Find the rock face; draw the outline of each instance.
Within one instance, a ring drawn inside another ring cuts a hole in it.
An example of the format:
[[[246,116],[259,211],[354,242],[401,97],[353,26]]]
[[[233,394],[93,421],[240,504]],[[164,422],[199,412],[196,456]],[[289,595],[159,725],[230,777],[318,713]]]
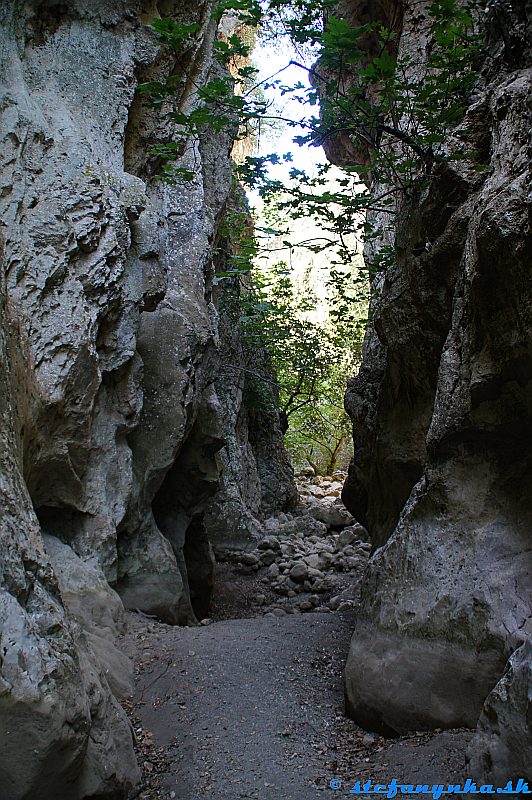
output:
[[[63,596],[44,548],[40,530],[22,474],[20,449],[13,425],[15,414],[11,392],[9,363],[4,332],[5,295],[3,278],[0,287],[0,549],[0,614],[1,626],[0,691],[0,735],[3,743],[0,755],[0,784],[4,800],[25,798],[71,800],[88,796],[119,796],[138,781],[139,775],[134,755],[132,734],[125,714],[112,695],[102,666],[90,642],[73,617],[92,613],[89,608],[67,611],[70,599],[68,593]],[[102,616],[114,625],[113,608],[100,606]],[[92,599],[103,588],[97,581],[89,588]],[[60,544],[73,558],[77,558],[68,546]],[[101,637],[106,625],[97,632]],[[112,594],[108,587],[102,592]]]
[[[292,508],[297,500],[297,491],[293,479],[293,471],[282,443],[283,439],[277,409],[277,395],[272,383],[266,352],[248,345],[240,332],[238,321],[240,313],[238,284],[233,279],[220,283],[215,293],[217,305],[220,311],[220,348],[222,355],[220,373],[215,385],[222,412],[220,416],[225,445],[218,455],[223,468],[220,488],[206,506],[205,523],[214,546],[221,552],[254,546],[262,531],[256,517],[268,516],[279,510]]]
[[[190,622],[205,614],[214,578],[214,562],[205,512],[214,497],[234,496],[250,536],[263,509],[290,504],[293,489],[278,424],[251,423],[244,393],[224,371],[224,311],[211,291],[219,259],[217,238],[231,187],[230,136],[210,133],[183,142],[176,165],[194,172],[194,180],[165,184],[154,180],[162,165],[150,150],[177,137],[163,109],[155,110],[137,87],[143,82],[176,77],[175,95],[165,109],[187,111],[197,102],[196,89],[222,69],[212,58],[217,29],[213,0],[154,2],[135,0],[75,0],[69,4],[10,0],[0,7],[0,72],[2,76],[0,134],[0,216],[5,247],[1,273],[2,399],[2,540],[7,559],[2,564],[2,681],[0,691],[0,724],[2,728],[1,792],[8,800],[121,796],[137,779],[129,725],[108,688],[120,695],[127,691],[129,669],[112,643],[121,625],[122,602],[173,623]],[[161,15],[198,28],[178,53],[164,48],[149,23]],[[238,475],[228,470],[222,486],[220,476],[234,439],[249,442],[247,463]],[[264,452],[276,452],[284,467],[273,485],[264,470]],[[235,479],[254,484],[258,500],[232,486]],[[221,538],[232,529],[228,516],[215,529]]]
[[[524,4],[488,4],[485,13],[490,53],[459,130],[444,146],[450,153],[466,140],[486,167],[479,174],[467,160],[440,164],[428,189],[414,199],[400,201],[392,239],[394,259],[375,279],[372,320],[366,336],[362,368],[348,386],[346,405],[354,427],[354,457],[343,493],[344,504],[368,530],[375,549],[362,585],[363,612],[352,642],[346,670],[347,705],[351,715],[366,727],[388,733],[433,726],[476,725],[484,700],[501,676],[507,658],[531,633],[531,552],[532,518],[528,493],[532,472],[529,449],[532,441],[532,307],[530,211],[526,189],[530,164],[528,111],[531,76]],[[411,52],[425,24],[427,7],[416,3],[415,11],[405,8],[398,51]],[[512,702],[502,690],[512,679],[507,676],[488,701],[481,723],[485,744],[495,707],[502,726],[506,717],[500,706]],[[492,731],[502,744],[491,749],[497,759],[519,725],[530,726],[529,718],[511,722],[509,733]],[[352,24],[364,22],[367,7],[345,2]],[[384,3],[374,14],[387,14]],[[500,774],[495,764],[485,771]],[[520,650],[519,664],[529,651]],[[371,261],[374,245],[365,252]]]
[[[184,547],[194,551],[209,584],[213,558],[207,546],[196,548],[187,540],[205,536],[203,516],[208,499],[218,491],[223,449],[231,435],[252,440],[243,397],[220,367],[224,354],[219,338],[225,324],[212,299],[212,279],[217,265],[213,245],[231,186],[230,139],[224,134],[188,140],[178,164],[195,172],[194,180],[169,186],[152,180],[160,166],[149,150],[177,134],[136,88],[141,81],[161,79],[181,68],[184,76],[177,88],[175,106],[186,111],[196,101],[184,73],[191,70],[199,86],[213,74],[212,45],[217,31],[210,4],[171,3],[164,13],[186,23],[197,22],[201,29],[180,54],[169,55],[146,23],[156,11],[139,4],[78,1],[68,10],[62,7],[25,9],[13,2],[3,9],[2,59],[7,82],[2,132],[4,146],[2,216],[6,230],[6,316],[13,329],[12,370],[25,479],[44,531],[65,540],[82,557],[96,556],[107,579],[115,584],[129,606],[157,613],[172,622],[193,617]],[[243,475],[252,475],[265,509],[288,503],[293,489],[278,424],[251,441]],[[270,446],[285,459],[281,478],[272,489],[260,466],[265,460],[258,450]],[[242,513],[260,514],[261,502],[250,501],[249,494],[239,498]],[[230,494],[232,477],[228,474],[223,491]],[[219,376],[220,399],[211,382]]]
[[[504,675],[487,698],[479,721],[477,734],[472,744],[468,767],[469,773],[483,781],[496,785],[505,786],[507,781],[522,778],[530,783],[532,779],[532,727],[531,720],[532,698],[532,644],[529,638],[510,658]]]

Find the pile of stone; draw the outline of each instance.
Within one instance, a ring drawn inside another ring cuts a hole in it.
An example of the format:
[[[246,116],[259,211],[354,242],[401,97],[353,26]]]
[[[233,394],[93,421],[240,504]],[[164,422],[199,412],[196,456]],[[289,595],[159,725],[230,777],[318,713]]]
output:
[[[232,553],[231,560],[242,574],[256,573],[259,580],[259,589],[253,598],[253,604],[263,613],[282,617],[286,613],[343,611],[353,606],[356,585],[364,570],[371,550],[366,530],[354,520],[342,503],[340,496],[344,474],[336,473],[330,478],[301,477],[298,481],[300,504],[293,514],[280,514],[267,520],[264,525],[264,535],[253,550]]]

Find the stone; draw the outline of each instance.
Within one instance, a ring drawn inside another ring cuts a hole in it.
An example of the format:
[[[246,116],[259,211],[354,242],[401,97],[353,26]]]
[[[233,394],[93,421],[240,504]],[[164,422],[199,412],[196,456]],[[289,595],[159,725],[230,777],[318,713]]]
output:
[[[332,477],[335,481],[339,481],[343,487],[343,483],[347,477],[347,473],[343,471],[337,471],[333,473]]]
[[[384,232],[365,246],[368,268],[382,247],[389,247],[393,258],[374,276],[370,314],[360,367],[349,383],[344,403],[353,423],[354,455],[342,496],[347,508],[368,530],[374,551],[362,580],[360,618],[346,666],[346,702],[357,723],[394,731],[476,724],[487,697],[501,677],[508,655],[519,647],[530,612],[532,510],[529,497],[532,474],[530,455],[532,296],[530,276],[530,221],[526,187],[531,174],[526,141],[529,133],[530,54],[523,6],[503,20],[496,4],[489,3],[485,18],[490,46],[503,68],[483,76],[465,104],[463,118],[441,147],[442,165],[422,196],[399,202],[392,213],[370,213],[369,223]],[[412,80],[420,79],[426,65],[414,66],[420,52],[418,12],[393,2],[372,8],[356,0],[342,2],[342,14],[350,25],[396,21],[398,58],[412,56]],[[497,775],[498,762],[488,767],[489,754],[500,760],[502,774],[506,765],[505,732],[491,733],[486,716],[485,769]],[[329,155],[346,163],[364,163],[366,143],[352,139],[330,144]],[[447,157],[462,150],[462,140],[482,154],[485,170],[481,178],[472,158],[458,163]],[[510,742],[522,723],[502,711],[497,692],[485,709],[499,709]]]
[[[353,603],[350,601],[342,601],[339,605],[337,610],[341,612],[345,611],[349,611],[353,607]]]
[[[321,552],[319,557],[318,564],[318,568],[323,570],[327,570],[331,564],[333,559],[332,555],[328,552]]]
[[[267,570],[267,574],[269,579],[274,579],[278,577],[280,573],[279,565],[275,564],[271,564]]]
[[[182,594],[182,583],[180,575],[172,572],[143,572],[139,575],[132,577],[127,576],[119,580],[116,586],[125,608],[134,611],[141,611],[146,614],[169,624],[186,624],[188,620],[181,617],[179,600]]]
[[[240,553],[239,559],[241,563],[247,566],[254,567],[258,568],[260,561],[259,556],[254,553]]]
[[[87,637],[100,668],[116,698],[120,700],[129,695],[133,689],[133,664],[121,651],[117,645],[117,636],[125,631],[124,607],[118,595],[110,588],[96,559],[83,560],[67,545],[54,537],[43,535],[43,542],[57,578],[63,602],[72,616],[82,627]]]
[[[310,486],[309,489],[309,493],[313,496],[317,498],[321,498],[325,497],[326,493],[326,490],[320,486]]]
[[[281,548],[279,540],[276,536],[266,536],[261,539],[257,544],[257,550],[267,550],[280,551]]]
[[[358,525],[350,525],[338,534],[336,542],[337,551],[340,550],[347,546],[351,545],[364,539],[367,537],[367,533],[363,527]]]
[[[291,568],[289,573],[291,579],[297,583],[303,583],[306,579],[309,573],[309,569],[307,565],[303,562],[296,562]]]
[[[503,787],[508,780],[521,778],[532,783],[532,722],[529,711],[532,707],[532,641],[529,637],[511,656],[502,677],[486,698],[477,726],[477,732],[469,746],[467,770],[469,775],[481,782]]]
[[[318,569],[317,569],[310,567],[308,569],[308,574],[309,578],[316,579],[321,579],[325,577],[324,573]]]
[[[266,550],[261,553],[260,558],[260,562],[262,566],[269,566],[276,561],[276,553],[272,550]]]
[[[345,672],[347,712],[366,730],[393,736],[415,730],[436,727],[448,728],[475,727],[484,699],[492,686],[493,676],[500,670],[503,659],[498,651],[490,648],[479,653],[473,646],[453,645],[443,638],[426,640],[386,631],[358,622],[351,643]],[[415,682],[416,694],[412,694],[411,687]],[[387,675],[387,683],[383,683],[382,674]]]

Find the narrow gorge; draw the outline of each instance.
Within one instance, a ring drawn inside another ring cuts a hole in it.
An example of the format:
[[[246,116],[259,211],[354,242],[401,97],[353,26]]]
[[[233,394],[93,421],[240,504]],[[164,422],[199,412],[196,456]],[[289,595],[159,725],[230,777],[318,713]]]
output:
[[[371,296],[359,370],[342,378],[353,433],[349,470],[293,469],[283,438],[287,425],[266,337],[249,339],[242,324],[252,274],[235,274],[230,261],[240,253],[233,222],[244,197],[232,166],[255,141],[236,142],[239,127],[204,121],[183,137],[183,122],[201,108],[209,82],[233,80],[220,54],[234,45],[244,9],[260,15],[264,3],[203,0],[4,0],[0,5],[1,118],[0,122],[0,800],[117,800],[215,797],[278,800],[347,796],[358,778],[406,784],[401,796],[435,796],[414,786],[477,781],[521,797],[520,778],[532,787],[532,313],[530,181],[532,88],[530,4],[527,0],[490,0],[479,10],[474,80],[443,140],[434,144],[426,182],[414,191],[397,191],[391,205],[368,204],[364,258],[371,280]],[[435,44],[427,27],[433,3],[423,0],[324,1],[319,13],[337,22],[338,40],[358,30],[360,48],[341,80],[351,93],[360,75],[355,64],[372,62],[378,26],[393,32],[387,55],[413,71],[428,60]],[[381,113],[369,138],[332,125],[320,142],[330,163],[347,171],[374,164],[376,141],[391,130],[397,147],[418,147],[412,133]],[[309,77],[326,110],[327,95],[320,76],[337,69],[320,53]],[[374,197],[386,196],[388,188],[376,168],[363,176]],[[372,75],[362,94],[365,109],[376,103],[379,82]],[[164,180],[169,145],[179,180]],[[145,87],[166,87],[157,102]],[[313,4],[287,3],[303,14]],[[164,38],[164,20],[179,26]]]

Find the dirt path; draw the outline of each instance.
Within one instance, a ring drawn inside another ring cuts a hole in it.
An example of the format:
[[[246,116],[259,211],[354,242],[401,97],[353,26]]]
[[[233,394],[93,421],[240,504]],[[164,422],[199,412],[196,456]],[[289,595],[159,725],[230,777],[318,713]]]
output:
[[[349,789],[357,778],[396,779],[410,783],[458,782],[463,776],[464,749],[471,734],[464,731],[422,734],[389,741],[366,733],[343,716],[342,671],[353,625],[354,611],[331,614],[312,614],[225,620],[194,628],[173,628],[130,614],[130,632],[123,645],[137,661],[137,686],[132,706],[145,782],[138,798],[241,800],[245,798],[267,800],[312,800],[319,797],[350,798]],[[331,777],[343,780],[342,789],[330,790]]]

